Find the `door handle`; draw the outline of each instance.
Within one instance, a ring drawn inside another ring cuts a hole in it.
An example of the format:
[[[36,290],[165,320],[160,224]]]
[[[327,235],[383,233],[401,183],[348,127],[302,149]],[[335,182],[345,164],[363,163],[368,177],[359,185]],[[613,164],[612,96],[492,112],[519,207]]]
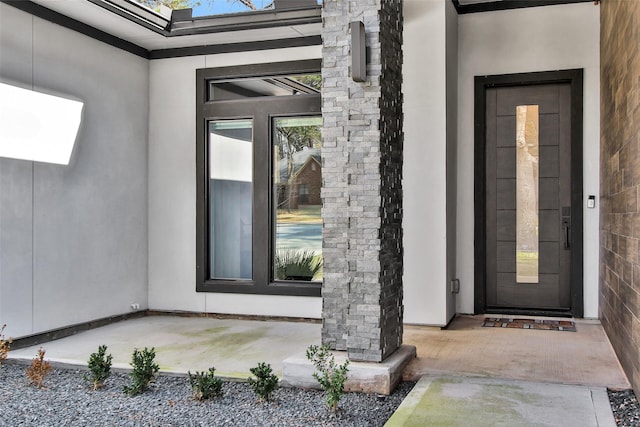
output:
[[[564,237],[564,249],[570,249],[571,232],[570,227],[570,220],[565,218],[562,222],[563,233]]]
[[[566,207],[562,207],[562,225],[564,240],[564,249],[566,250],[570,249],[571,245],[571,207]]]

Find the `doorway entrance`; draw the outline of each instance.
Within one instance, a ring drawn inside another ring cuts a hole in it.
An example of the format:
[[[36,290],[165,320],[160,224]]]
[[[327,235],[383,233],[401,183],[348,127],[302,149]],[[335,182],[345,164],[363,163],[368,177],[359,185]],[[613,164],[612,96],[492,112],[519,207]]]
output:
[[[476,312],[582,316],[582,70],[480,77],[476,77],[475,189]]]

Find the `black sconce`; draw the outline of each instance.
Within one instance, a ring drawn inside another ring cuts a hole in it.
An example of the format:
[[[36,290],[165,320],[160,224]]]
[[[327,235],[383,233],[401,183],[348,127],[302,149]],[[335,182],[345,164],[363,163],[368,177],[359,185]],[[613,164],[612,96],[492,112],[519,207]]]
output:
[[[355,21],[350,23],[351,37],[351,46],[352,66],[351,70],[352,78],[355,82],[364,82],[366,79],[366,58],[365,35],[365,27],[363,21]]]

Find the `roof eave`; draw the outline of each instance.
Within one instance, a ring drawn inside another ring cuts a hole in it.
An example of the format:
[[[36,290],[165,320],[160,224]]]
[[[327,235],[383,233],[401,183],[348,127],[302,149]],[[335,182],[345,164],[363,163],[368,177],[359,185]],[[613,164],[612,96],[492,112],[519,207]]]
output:
[[[177,36],[223,32],[249,30],[287,26],[292,26],[318,23],[322,23],[321,14],[321,6],[314,6],[314,7],[286,10],[268,10],[222,15],[190,18],[188,19],[172,20],[168,35],[172,37]]]

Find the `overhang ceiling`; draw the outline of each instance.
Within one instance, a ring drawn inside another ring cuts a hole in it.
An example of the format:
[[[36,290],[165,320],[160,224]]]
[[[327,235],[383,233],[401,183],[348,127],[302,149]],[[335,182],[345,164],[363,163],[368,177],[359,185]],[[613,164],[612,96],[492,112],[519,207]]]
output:
[[[0,0],[7,4],[114,45],[144,57],[155,58],[266,48],[320,44],[321,24],[321,7],[312,2],[313,6],[192,18],[190,10],[174,11],[171,19],[143,7],[131,0]],[[451,0],[459,14],[528,7],[584,2],[594,0]]]

